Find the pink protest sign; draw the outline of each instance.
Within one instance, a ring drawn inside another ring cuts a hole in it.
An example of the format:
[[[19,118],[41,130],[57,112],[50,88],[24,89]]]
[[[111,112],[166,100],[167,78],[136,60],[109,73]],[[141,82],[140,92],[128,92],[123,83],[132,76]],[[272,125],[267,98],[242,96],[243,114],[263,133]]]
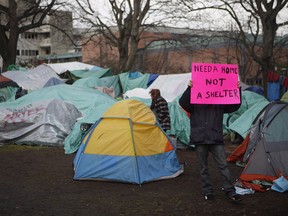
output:
[[[192,81],[193,85],[191,89],[191,98],[190,103],[197,104],[240,104],[240,91],[238,87],[238,65],[234,64],[221,64],[199,63],[192,63]]]

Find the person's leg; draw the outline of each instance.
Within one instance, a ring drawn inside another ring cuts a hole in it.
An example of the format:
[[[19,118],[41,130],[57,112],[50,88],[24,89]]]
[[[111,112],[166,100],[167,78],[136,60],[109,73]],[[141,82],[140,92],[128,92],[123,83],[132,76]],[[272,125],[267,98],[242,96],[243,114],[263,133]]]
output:
[[[242,199],[240,195],[236,194],[236,191],[234,185],[233,185],[231,176],[226,160],[226,156],[224,148],[224,145],[215,145],[211,146],[210,150],[217,165],[221,176],[222,184],[223,187],[227,197],[232,200],[235,201],[239,201]]]
[[[223,188],[226,193],[235,192],[235,189],[233,183],[232,185],[232,180],[231,176],[226,160],[226,156],[224,148],[224,145],[211,145],[211,146],[210,150],[213,156],[214,161],[216,162],[221,176],[221,180]]]
[[[208,164],[207,160],[209,153],[209,146],[207,145],[195,145],[195,148],[198,159],[198,161],[200,169],[200,175],[202,183],[202,189],[204,196],[211,194],[213,195],[213,190],[209,175],[208,170]]]

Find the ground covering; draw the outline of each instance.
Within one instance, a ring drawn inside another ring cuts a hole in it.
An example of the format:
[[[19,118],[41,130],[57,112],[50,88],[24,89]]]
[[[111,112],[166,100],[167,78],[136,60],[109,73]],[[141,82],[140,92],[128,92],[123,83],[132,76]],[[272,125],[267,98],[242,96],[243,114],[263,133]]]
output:
[[[0,216],[52,215],[56,216],[87,215],[103,215],[107,216],[114,215],[199,215],[272,215],[286,215],[288,211],[288,193],[281,193],[270,190],[264,193],[257,192],[251,195],[244,195],[241,203],[236,204],[227,199],[221,189],[219,173],[211,157],[209,159],[209,167],[215,189],[215,201],[205,201],[202,196],[195,152],[190,149],[177,150],[177,154],[181,163],[185,164],[185,170],[182,175],[174,179],[164,180],[138,185],[110,182],[88,181],[73,181],[73,171],[72,164],[75,154],[65,155],[62,147],[37,147],[10,145],[0,146]],[[234,179],[238,177],[243,169],[234,164],[228,164]],[[226,143],[226,151],[228,155],[235,149],[235,145]]]

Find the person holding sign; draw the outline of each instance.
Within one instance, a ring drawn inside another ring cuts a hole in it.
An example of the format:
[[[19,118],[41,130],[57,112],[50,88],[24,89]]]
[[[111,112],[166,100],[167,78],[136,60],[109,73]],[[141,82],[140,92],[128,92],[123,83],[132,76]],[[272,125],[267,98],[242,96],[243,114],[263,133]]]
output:
[[[190,103],[191,95],[194,89],[192,81],[189,82],[188,87],[180,98],[179,103],[182,108],[190,114],[190,124],[191,128],[190,135],[190,144],[195,145],[195,149],[200,167],[200,174],[202,182],[202,189],[206,200],[214,200],[214,193],[208,171],[208,160],[209,151],[213,156],[213,158],[217,165],[221,175],[222,186],[228,198],[234,201],[239,201],[242,199],[240,195],[236,194],[234,186],[232,182],[230,172],[229,172],[224,149],[223,130],[223,117],[224,113],[230,113],[236,111],[241,106],[241,91],[239,85],[235,86],[239,91],[238,99],[240,103],[236,104],[220,104],[217,102],[214,104],[202,103],[201,100],[199,104],[195,98]]]
[[[157,119],[159,122],[161,126],[165,133],[168,130],[170,130],[170,116],[169,112],[168,105],[167,101],[162,97],[159,89],[151,89],[149,93],[150,93],[152,101],[150,108],[155,114]]]

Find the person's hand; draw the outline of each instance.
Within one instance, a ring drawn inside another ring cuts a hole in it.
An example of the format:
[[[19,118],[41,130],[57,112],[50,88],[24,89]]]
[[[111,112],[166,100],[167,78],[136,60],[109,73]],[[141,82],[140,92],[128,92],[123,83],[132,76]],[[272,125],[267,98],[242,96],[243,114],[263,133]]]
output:
[[[190,80],[188,84],[188,86],[192,87],[193,85],[192,80]]]

